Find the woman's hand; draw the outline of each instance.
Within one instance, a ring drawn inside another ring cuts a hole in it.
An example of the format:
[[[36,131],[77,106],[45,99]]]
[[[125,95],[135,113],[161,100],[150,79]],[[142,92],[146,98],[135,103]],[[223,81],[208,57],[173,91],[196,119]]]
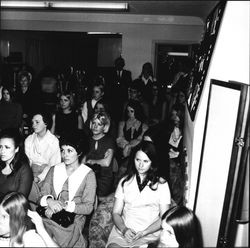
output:
[[[90,165],[94,164],[94,161],[90,159],[89,158],[86,162],[88,164],[92,164]]]
[[[134,239],[136,233],[133,229],[127,228],[126,229],[123,233],[123,235],[125,239],[128,243],[130,243],[135,240]]]
[[[144,232],[142,231],[140,231],[136,233],[133,239],[133,241],[135,241],[143,237],[144,236],[145,236]]]
[[[51,208],[48,207],[45,211],[45,214],[47,218],[51,219],[51,218],[54,213]]]
[[[124,147],[123,151],[123,155],[124,157],[128,157],[130,154],[131,150],[131,146],[128,144]]]
[[[38,231],[45,228],[44,227],[44,226],[42,218],[39,214],[35,211],[28,210],[27,215],[32,219],[30,220],[34,223],[37,230]]]
[[[60,201],[51,199],[49,199],[47,200],[48,206],[53,212],[54,213],[60,212],[65,206],[65,204]]]
[[[34,180],[35,183],[39,183],[40,182],[40,178],[36,176],[35,175]]]

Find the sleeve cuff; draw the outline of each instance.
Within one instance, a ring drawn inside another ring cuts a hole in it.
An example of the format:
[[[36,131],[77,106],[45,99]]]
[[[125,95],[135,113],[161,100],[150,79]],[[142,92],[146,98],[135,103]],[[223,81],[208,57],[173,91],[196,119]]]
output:
[[[65,209],[67,211],[72,213],[73,211],[74,213],[75,207],[76,205],[74,201],[67,201],[67,203],[66,201],[67,205]]]
[[[48,198],[50,198],[54,199],[55,198],[51,195],[46,195],[42,197],[40,201],[40,205],[44,207],[44,206],[48,206],[47,201]]]

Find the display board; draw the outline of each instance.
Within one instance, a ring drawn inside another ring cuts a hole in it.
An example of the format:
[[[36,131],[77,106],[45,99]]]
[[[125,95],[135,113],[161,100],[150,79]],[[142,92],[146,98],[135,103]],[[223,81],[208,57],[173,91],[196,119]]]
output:
[[[187,94],[187,104],[189,111],[192,122],[195,118],[195,115],[197,110],[202,91],[204,85],[210,62],[213,52],[220,25],[223,15],[226,4],[226,2],[219,2],[216,6],[208,16],[206,20],[204,33],[203,38],[200,44],[194,57],[195,64],[191,72],[189,82],[189,86]]]

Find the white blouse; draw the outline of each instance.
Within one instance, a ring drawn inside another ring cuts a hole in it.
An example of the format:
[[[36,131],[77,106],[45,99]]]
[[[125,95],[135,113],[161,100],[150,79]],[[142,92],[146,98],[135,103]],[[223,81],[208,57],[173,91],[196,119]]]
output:
[[[39,176],[42,182],[43,181],[50,167],[60,163],[61,161],[61,156],[58,138],[54,135],[48,130],[47,131],[45,135],[42,139],[38,139],[36,132],[28,136],[25,140],[25,152],[28,157],[30,161],[30,165],[34,164],[38,165],[42,165],[46,164],[48,165],[44,170]]]

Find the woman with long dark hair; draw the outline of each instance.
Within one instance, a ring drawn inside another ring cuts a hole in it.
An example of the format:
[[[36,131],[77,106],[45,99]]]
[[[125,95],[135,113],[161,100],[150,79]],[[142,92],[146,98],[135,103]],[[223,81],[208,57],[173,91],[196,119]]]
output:
[[[157,156],[155,148],[152,142],[142,141],[139,145],[134,148],[130,158],[128,170],[123,178],[119,182],[115,195],[115,201],[112,214],[115,226],[113,228],[110,234],[107,245],[108,248],[115,247],[128,247],[139,246],[147,244],[158,239],[159,237],[161,225],[161,218],[171,203],[171,199],[168,184],[164,179],[159,177],[157,171],[158,169]]]
[[[202,248],[202,242],[200,225],[198,220],[194,213],[189,209],[183,206],[176,206],[168,210],[164,214],[162,218],[162,229],[158,246],[160,248],[170,247],[189,248]]]
[[[29,161],[23,150],[22,137],[18,129],[8,128],[10,129],[5,129],[0,132],[0,200],[7,193],[13,191],[22,192],[27,198],[29,194],[32,186],[33,174],[29,164]]]
[[[130,153],[132,148],[139,144],[142,139],[144,133],[148,128],[147,124],[144,121],[142,108],[139,102],[135,100],[130,100],[127,105],[126,108],[126,113],[125,120],[120,122],[119,124],[118,131],[118,137],[116,140],[117,145],[122,151],[122,155],[124,158],[128,157]]]

